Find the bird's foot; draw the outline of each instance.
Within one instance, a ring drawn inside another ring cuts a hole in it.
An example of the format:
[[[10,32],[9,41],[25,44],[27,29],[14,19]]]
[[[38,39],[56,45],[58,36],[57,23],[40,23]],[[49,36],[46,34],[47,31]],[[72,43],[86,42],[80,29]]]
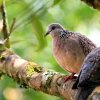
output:
[[[65,82],[71,79],[72,81],[72,79],[76,79],[78,77],[73,75],[75,75],[75,73],[70,74],[72,75],[66,76],[64,78],[64,82]]]

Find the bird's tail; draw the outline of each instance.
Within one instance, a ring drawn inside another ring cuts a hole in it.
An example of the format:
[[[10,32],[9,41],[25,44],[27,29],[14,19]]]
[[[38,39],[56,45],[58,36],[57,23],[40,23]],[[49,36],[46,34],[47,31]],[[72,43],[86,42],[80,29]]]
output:
[[[83,88],[85,87],[82,87],[78,88],[78,89],[75,95],[74,100],[87,100],[88,97],[92,92],[95,88],[96,87],[91,87]]]

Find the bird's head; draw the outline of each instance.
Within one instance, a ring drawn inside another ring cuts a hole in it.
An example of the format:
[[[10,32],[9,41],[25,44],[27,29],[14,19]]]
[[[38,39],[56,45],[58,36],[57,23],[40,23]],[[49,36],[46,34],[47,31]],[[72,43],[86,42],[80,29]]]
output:
[[[60,32],[64,30],[62,26],[60,24],[56,23],[54,23],[50,24],[47,28],[47,30],[45,36],[49,35],[49,34],[54,37],[55,36],[59,36]]]

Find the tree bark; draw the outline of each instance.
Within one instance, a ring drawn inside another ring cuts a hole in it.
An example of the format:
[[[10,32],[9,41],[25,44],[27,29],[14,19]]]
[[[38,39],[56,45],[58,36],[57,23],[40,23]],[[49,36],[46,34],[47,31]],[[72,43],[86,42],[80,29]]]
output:
[[[57,96],[62,97],[68,100],[73,100],[74,95],[76,91],[77,90],[72,90],[73,83],[75,82],[75,79],[70,80],[66,82],[64,82],[64,77],[66,76],[59,73],[48,70],[41,66],[33,62],[28,61],[23,59],[14,53],[10,50],[6,48],[5,47],[3,44],[0,44],[0,72],[8,75],[8,76],[12,78],[17,82],[23,87],[27,88],[31,87],[30,88],[44,92],[48,94]],[[95,99],[93,98],[99,98],[98,94],[99,94],[97,90],[91,97],[92,97],[92,100],[97,100]]]
[[[88,5],[94,8],[95,9],[100,10],[100,0],[80,0],[86,3]]]

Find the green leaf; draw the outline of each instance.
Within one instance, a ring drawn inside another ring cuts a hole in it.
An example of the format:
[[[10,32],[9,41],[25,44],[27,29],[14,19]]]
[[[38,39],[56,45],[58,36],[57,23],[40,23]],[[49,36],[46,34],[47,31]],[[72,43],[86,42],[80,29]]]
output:
[[[0,0],[0,6],[2,4],[2,0]]]
[[[54,6],[61,2],[63,0],[54,0],[52,7],[53,6]]]
[[[43,29],[43,27],[41,23],[38,18],[39,17],[33,16],[32,17],[32,22],[31,22],[33,27],[33,31],[38,41],[38,45],[39,43],[37,50],[41,50],[45,47],[47,43],[46,38],[44,38],[44,33],[45,33]]]
[[[1,5],[3,1],[8,2],[11,0],[0,0],[0,5]]]

